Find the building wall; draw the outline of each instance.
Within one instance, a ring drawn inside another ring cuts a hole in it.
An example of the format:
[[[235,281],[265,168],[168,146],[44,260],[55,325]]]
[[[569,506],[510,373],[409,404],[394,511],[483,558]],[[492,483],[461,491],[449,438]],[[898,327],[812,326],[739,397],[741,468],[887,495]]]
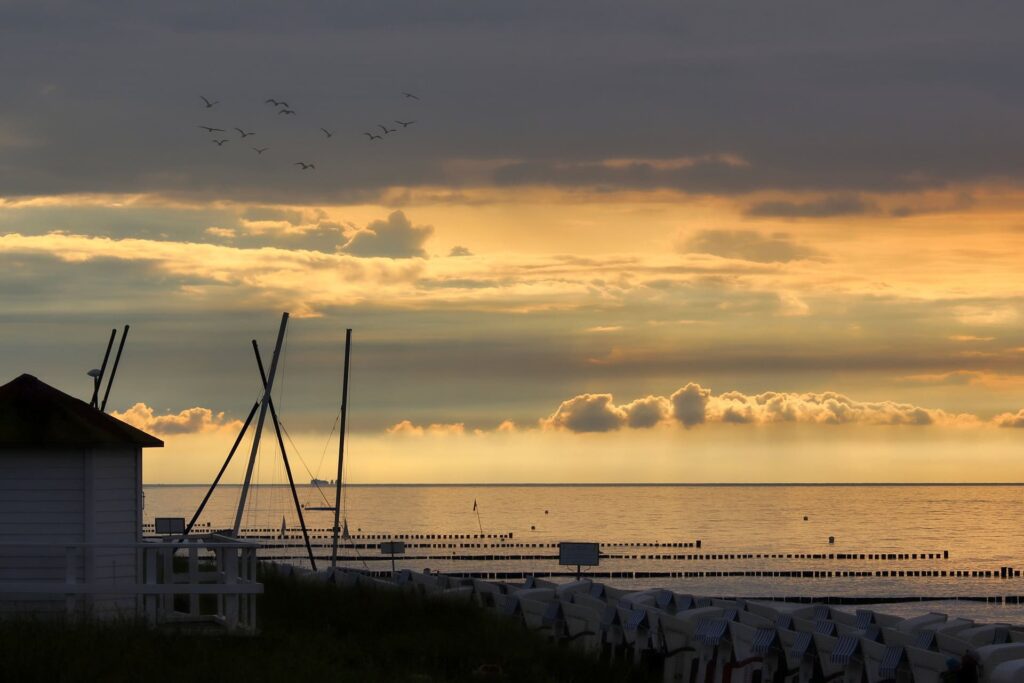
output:
[[[108,548],[102,544],[134,544],[141,538],[141,449],[134,447],[69,452],[45,451],[0,451],[0,584],[6,581],[65,581],[68,563],[66,545],[80,542],[100,544],[96,547],[76,550],[71,565],[77,581],[134,584],[138,577],[137,551],[132,548]],[[99,615],[118,614],[134,617],[136,601],[135,596],[97,596],[91,605],[77,605]],[[11,595],[0,595],[0,610],[65,611],[64,596],[44,601],[13,600]],[[49,544],[43,547],[11,545],[24,542]]]

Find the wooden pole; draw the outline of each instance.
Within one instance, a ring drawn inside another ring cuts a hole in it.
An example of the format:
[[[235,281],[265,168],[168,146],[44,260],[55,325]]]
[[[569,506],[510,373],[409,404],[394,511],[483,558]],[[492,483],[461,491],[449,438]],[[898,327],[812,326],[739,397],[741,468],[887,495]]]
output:
[[[111,350],[116,334],[116,327],[111,332],[108,342],[98,378],[94,378],[94,390],[91,398],[90,405],[96,409],[99,404],[99,400],[98,396],[100,387],[107,364]]]
[[[332,546],[331,565],[332,569],[336,568],[339,537],[340,530],[339,519],[341,508],[341,493],[343,469],[344,450],[347,416],[347,408],[349,388],[351,340],[353,330],[349,327],[346,331],[346,338],[344,360],[342,397],[340,410],[338,467],[337,468],[334,522],[332,532]]]
[[[253,405],[224,463],[185,530],[184,535],[187,536],[195,524],[216,487],[227,468],[254,416],[260,404],[257,400]]]
[[[282,436],[280,425],[272,398],[269,403],[269,408],[276,435],[289,483],[296,511],[299,519],[300,525],[312,570],[316,572],[316,564],[300,503],[298,497],[284,442]],[[266,376],[256,340],[252,340],[253,347],[262,381],[266,387]]]
[[[124,327],[112,368],[110,378],[108,379],[106,388],[104,394],[103,400],[100,406],[101,412],[105,412],[105,407],[107,403],[112,384],[114,380],[130,326],[126,324]]]
[[[270,400],[270,396],[274,381],[289,314],[285,311],[282,316],[269,373],[261,403],[255,434],[240,497],[233,528],[236,538],[239,532],[250,485],[263,427]]]

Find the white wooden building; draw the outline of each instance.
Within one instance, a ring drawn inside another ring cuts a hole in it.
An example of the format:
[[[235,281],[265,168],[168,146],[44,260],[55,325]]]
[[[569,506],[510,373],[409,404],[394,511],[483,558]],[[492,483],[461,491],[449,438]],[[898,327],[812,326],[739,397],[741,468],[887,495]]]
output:
[[[161,447],[164,442],[110,416],[24,373],[0,389],[0,582],[76,581],[91,584],[137,584],[140,571],[138,553],[132,546],[142,541],[142,453],[144,447]],[[15,596],[0,594],[0,611],[29,610],[35,612],[66,609],[64,596]],[[93,613],[136,611],[135,596],[93,595],[78,604]]]

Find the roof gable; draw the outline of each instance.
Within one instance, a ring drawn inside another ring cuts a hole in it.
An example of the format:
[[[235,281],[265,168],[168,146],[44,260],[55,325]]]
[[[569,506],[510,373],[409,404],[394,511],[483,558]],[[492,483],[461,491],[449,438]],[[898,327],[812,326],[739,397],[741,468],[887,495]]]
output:
[[[88,403],[62,392],[42,382],[32,375],[23,374],[0,388],[0,449],[13,448],[47,448],[68,446],[77,447],[131,445],[142,447],[163,447],[163,441],[92,407]]]

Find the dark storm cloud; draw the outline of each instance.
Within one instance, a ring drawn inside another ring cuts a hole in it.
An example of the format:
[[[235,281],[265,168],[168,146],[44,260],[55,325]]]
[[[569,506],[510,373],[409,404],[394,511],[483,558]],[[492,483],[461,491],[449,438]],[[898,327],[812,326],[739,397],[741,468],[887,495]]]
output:
[[[809,218],[822,218],[849,215],[856,215],[866,213],[877,209],[874,205],[856,196],[831,196],[820,200],[804,202],[778,201],[761,202],[753,205],[746,210],[746,215],[754,217]]]
[[[782,262],[819,257],[819,253],[815,250],[797,243],[786,233],[776,233],[764,235],[755,231],[743,230],[701,230],[678,246],[681,251],[695,253],[705,253],[725,257],[765,263]]]
[[[425,257],[426,252],[423,246],[435,229],[431,226],[414,226],[402,211],[394,211],[384,220],[373,221],[365,228],[354,233],[348,242],[342,247],[342,251],[354,256],[363,257],[377,257],[400,258]]]
[[[0,9],[0,60],[8,65],[0,111],[0,195],[155,191],[171,196],[270,202],[373,201],[382,187],[478,183],[582,185],[603,189],[669,187],[690,191],[723,193],[775,188],[837,192],[906,190],[995,177],[1020,180],[1024,170],[1020,116],[1024,101],[1024,43],[1018,39],[1024,8],[1020,3],[978,5],[917,0],[885,5],[797,2],[612,2],[426,3],[406,0],[376,3],[123,3],[50,2],[9,4]],[[453,159],[510,160],[491,177],[463,178],[443,162]],[[416,119],[416,124],[372,143],[360,134],[395,119]],[[716,158],[732,154],[747,165],[706,162],[677,168],[643,160]],[[286,99],[298,115],[283,118],[262,102],[269,96]],[[231,141],[217,148],[198,125],[224,128]],[[199,94],[222,101],[214,110],[203,109]],[[231,130],[236,126],[257,133],[243,141]],[[315,162],[317,171],[299,171],[295,161]],[[633,165],[604,165],[608,160],[637,159]],[[319,126],[338,131],[330,141],[318,132]],[[421,101],[401,97],[401,91],[417,92]],[[258,157],[251,146],[271,148]]]

